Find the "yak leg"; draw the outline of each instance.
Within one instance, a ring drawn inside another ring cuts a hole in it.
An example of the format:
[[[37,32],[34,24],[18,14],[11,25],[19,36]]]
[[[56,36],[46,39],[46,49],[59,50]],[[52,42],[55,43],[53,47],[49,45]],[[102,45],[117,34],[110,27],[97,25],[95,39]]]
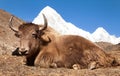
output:
[[[51,54],[44,51],[44,52],[41,51],[36,58],[34,64],[35,66],[39,66],[44,68],[48,68],[52,65],[54,64],[52,64],[53,62],[53,56]],[[55,65],[54,63],[55,67],[57,66]],[[54,66],[52,66],[52,67],[53,67]]]

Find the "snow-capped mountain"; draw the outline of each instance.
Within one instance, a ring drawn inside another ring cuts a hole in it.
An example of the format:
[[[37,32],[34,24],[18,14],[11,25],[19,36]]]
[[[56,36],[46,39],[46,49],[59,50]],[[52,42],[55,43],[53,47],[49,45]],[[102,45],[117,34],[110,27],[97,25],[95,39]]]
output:
[[[33,23],[40,24],[44,23],[43,20],[43,15],[41,14],[43,14],[47,17],[48,23],[48,25],[55,29],[57,31],[61,33],[62,34],[69,34],[76,35],[80,35],[88,39],[92,40],[90,33],[81,29],[77,28],[76,26],[71,23],[65,21],[55,10],[48,6],[44,8],[33,21]]]
[[[100,41],[113,43],[114,44],[120,43],[120,37],[118,38],[117,39],[114,35],[110,35],[104,28],[100,27],[99,27],[95,30],[96,31],[92,33],[92,36],[96,42],[100,42]]]
[[[92,34],[77,27],[71,23],[70,22],[66,22],[54,9],[48,6],[46,6],[38,15],[33,21],[33,23],[38,24],[42,24],[44,23],[42,14],[43,14],[47,17],[48,23],[49,26],[53,28],[57,31],[64,35],[66,34],[79,35],[84,37],[94,42],[100,42],[100,41],[113,43],[114,44],[120,43],[120,37],[118,38],[114,37],[116,36],[111,36],[106,30],[101,27],[98,27],[98,29],[96,29],[96,31],[92,33]]]

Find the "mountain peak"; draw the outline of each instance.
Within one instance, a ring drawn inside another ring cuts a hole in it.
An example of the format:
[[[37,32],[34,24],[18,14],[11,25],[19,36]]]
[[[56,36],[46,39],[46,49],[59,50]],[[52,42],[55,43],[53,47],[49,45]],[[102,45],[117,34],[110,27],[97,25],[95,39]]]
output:
[[[116,37],[111,35],[102,27],[97,28],[93,34],[88,33],[90,32],[85,31],[82,29],[77,27],[71,23],[70,22],[66,22],[58,12],[52,8],[48,6],[46,6],[38,15],[33,21],[33,23],[38,24],[43,24],[44,22],[44,20],[42,15],[43,13],[46,17],[48,22],[48,26],[52,27],[54,29],[60,33],[64,35],[70,35],[68,34],[74,35],[78,35],[86,38],[87,39],[88,39],[94,42],[100,42],[100,41],[113,43],[114,44],[120,43],[120,38],[116,38]]]
[[[95,30],[98,31],[102,31],[106,32],[106,31],[103,27],[99,27]]]
[[[101,32],[108,33],[103,27],[98,27],[95,32]]]
[[[45,12],[43,11],[47,12],[45,11],[51,11],[55,12],[55,10],[49,6],[46,6],[44,9],[43,8],[41,12]]]
[[[48,21],[48,25],[52,27],[54,26],[52,25],[56,25],[59,21],[59,20],[63,22],[64,22],[64,19],[58,14],[56,10],[55,10],[49,6],[46,6],[43,10],[42,8],[42,12],[41,10],[37,17],[33,20],[33,23],[39,24],[43,24],[44,22],[44,20],[42,15],[43,13],[46,17]],[[57,23],[57,21],[58,21],[58,22]]]
[[[93,31],[93,35],[99,35],[97,34],[101,35],[99,34],[104,35],[106,36],[107,34],[107,36],[110,35],[103,27],[98,27],[95,31],[94,33]]]

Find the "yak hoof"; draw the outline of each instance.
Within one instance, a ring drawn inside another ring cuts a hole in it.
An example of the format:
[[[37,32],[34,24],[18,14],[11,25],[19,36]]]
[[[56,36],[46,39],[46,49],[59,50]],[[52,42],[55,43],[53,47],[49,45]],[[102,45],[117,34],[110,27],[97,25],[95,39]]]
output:
[[[75,64],[71,67],[75,70],[77,70],[81,69],[81,68],[79,64]]]
[[[97,64],[98,63],[94,61],[90,63],[88,67],[88,69],[92,70],[96,69]]]
[[[53,63],[49,66],[52,68],[57,68],[57,64],[55,63]]]

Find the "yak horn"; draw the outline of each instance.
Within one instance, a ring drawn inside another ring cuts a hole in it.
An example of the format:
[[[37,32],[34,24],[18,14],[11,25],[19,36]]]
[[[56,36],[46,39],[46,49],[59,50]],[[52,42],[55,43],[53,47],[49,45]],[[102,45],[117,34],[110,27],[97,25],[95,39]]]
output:
[[[10,19],[9,20],[9,25],[10,29],[14,31],[15,32],[19,32],[11,26],[14,26],[12,25],[12,21],[14,16],[12,15]]]
[[[39,29],[41,31],[46,29],[48,24],[46,16],[43,14],[42,13],[44,20],[44,26],[43,27]]]

